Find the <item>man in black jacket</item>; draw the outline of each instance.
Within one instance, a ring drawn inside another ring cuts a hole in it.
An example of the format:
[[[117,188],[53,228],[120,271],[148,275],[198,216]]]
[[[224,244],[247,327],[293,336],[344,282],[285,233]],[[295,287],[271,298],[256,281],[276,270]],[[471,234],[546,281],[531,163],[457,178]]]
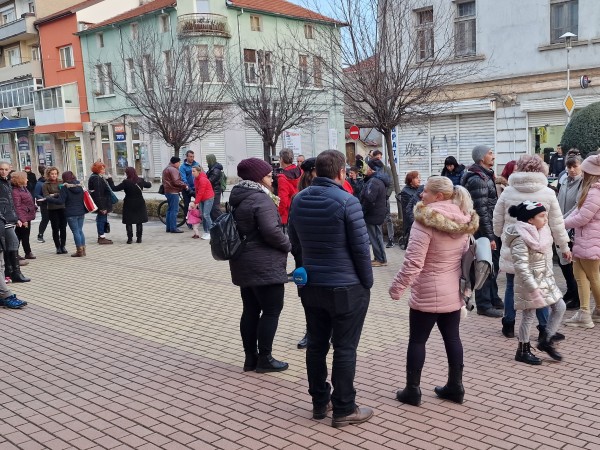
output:
[[[564,157],[561,145],[559,144],[556,148],[556,152],[551,156],[549,165],[549,169],[550,175],[556,176],[558,177],[565,169],[565,157]]]
[[[366,222],[374,257],[372,264],[373,267],[387,266],[387,260],[383,238],[382,226],[385,220],[387,212],[387,190],[390,183],[390,179],[383,169],[383,164],[380,160],[373,158],[368,162],[367,175],[365,179],[365,183],[361,193],[360,201],[363,209],[365,222]]]
[[[497,194],[493,169],[495,158],[494,152],[489,146],[480,145],[473,148],[472,155],[474,163],[466,172],[461,183],[470,193],[473,201],[474,208],[479,216],[479,229],[475,234],[475,238],[486,237],[490,240],[493,258],[494,270],[485,281],[481,289],[476,290],[475,296],[478,314],[490,317],[502,317],[503,303],[498,294],[498,287],[496,278],[499,267],[499,243],[493,232],[492,220],[493,216],[493,211],[497,201]]]
[[[307,274],[307,284],[299,289],[307,322],[308,340],[306,360],[309,392],[313,399],[313,419],[324,419],[332,405],[333,413],[332,426],[336,428],[367,421],[373,414],[372,408],[358,407],[355,402],[355,392],[353,384],[356,366],[356,352],[369,303],[373,277],[370,261],[369,241],[361,207],[357,199],[343,189],[345,174],[345,157],[340,151],[328,150],[320,153],[316,160],[316,177],[310,186],[297,194],[292,203],[288,224],[289,235],[292,246],[301,246],[303,266]],[[333,387],[327,382],[327,356],[331,336],[334,352],[331,378]]]
[[[221,205],[221,197],[224,191],[223,186],[224,185],[223,180],[225,176],[223,170],[223,166],[217,162],[216,156],[213,154],[208,154],[206,157],[208,167],[207,176],[213,188],[214,194],[214,200],[210,215],[213,221],[222,214]]]

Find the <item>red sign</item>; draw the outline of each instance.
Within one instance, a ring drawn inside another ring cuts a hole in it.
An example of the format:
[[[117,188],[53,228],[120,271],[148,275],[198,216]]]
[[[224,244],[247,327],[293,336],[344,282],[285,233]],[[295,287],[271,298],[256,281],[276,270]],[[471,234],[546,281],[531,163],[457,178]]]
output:
[[[350,138],[354,140],[358,140],[360,137],[360,130],[358,126],[354,125],[353,124],[350,128],[349,132]]]

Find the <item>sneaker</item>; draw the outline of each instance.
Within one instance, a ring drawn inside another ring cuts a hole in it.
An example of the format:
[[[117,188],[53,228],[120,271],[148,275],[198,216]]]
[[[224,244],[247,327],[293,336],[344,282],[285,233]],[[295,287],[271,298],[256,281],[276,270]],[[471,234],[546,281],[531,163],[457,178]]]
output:
[[[12,294],[12,295],[4,299],[0,300],[0,305],[6,308],[11,309],[19,309],[26,305],[28,303],[17,298],[15,294]]]
[[[201,238],[201,239],[206,240],[210,240],[210,233],[204,233]]]
[[[12,281],[11,277],[7,276],[5,276],[5,283],[7,284],[12,283]]]
[[[38,234],[37,239],[37,241],[41,243],[45,243],[45,241],[42,234]]]
[[[595,310],[594,311],[591,316],[592,321],[595,323],[600,323],[600,306],[596,306]]]
[[[589,328],[593,328],[595,326],[592,320],[591,315],[588,311],[585,311],[580,309],[569,319],[565,320],[564,325],[574,327]]]

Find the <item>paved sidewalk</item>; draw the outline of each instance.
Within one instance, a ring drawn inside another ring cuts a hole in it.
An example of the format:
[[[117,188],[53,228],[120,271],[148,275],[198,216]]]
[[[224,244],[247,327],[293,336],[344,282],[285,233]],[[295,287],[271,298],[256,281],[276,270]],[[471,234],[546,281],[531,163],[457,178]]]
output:
[[[144,243],[128,245],[119,219],[111,218],[114,246],[96,245],[95,228],[90,216],[85,226],[88,256],[84,259],[55,254],[48,230],[45,244],[32,243],[37,259],[22,270],[33,282],[11,285],[15,292],[30,304],[22,311],[0,309],[0,329],[4,338],[0,351],[0,449],[176,449],[191,448],[306,449],[407,448],[600,449],[600,364],[598,349],[600,326],[590,330],[564,329],[567,340],[559,345],[566,359],[560,364],[545,358],[542,366],[532,367],[513,361],[517,340],[506,340],[500,333],[500,321],[471,314],[461,327],[465,348],[465,404],[458,405],[435,398],[432,387],[445,383],[446,357],[439,332],[432,332],[422,381],[423,403],[419,408],[396,402],[395,391],[403,386],[408,327],[406,301],[392,302],[386,290],[404,254],[396,248],[389,250],[389,267],[375,269],[376,283],[359,350],[356,384],[358,402],[375,408],[375,417],[366,424],[333,430],[329,420],[313,421],[304,368],[304,352],[295,348],[304,331],[303,313],[294,285],[287,285],[285,305],[275,343],[274,356],[290,362],[290,370],[274,375],[242,372],[243,354],[238,327],[241,310],[240,291],[231,284],[227,263],[212,260],[207,241],[190,239],[191,233],[165,234],[163,225],[154,221],[145,226]],[[70,231],[67,248],[74,251]]]

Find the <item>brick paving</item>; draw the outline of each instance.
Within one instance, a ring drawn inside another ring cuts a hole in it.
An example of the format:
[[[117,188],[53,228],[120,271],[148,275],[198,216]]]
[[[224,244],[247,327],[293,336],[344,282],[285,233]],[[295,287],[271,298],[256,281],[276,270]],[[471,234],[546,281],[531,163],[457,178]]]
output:
[[[90,217],[85,224],[88,257],[76,259],[55,254],[48,231],[46,244],[32,243],[37,259],[22,269],[34,281],[11,286],[30,305],[22,311],[0,309],[0,329],[4,339],[0,351],[0,449],[283,449],[353,449],[357,448],[482,449],[596,449],[600,448],[600,363],[598,349],[600,326],[590,330],[563,328],[568,339],[559,346],[566,359],[560,364],[545,358],[542,366],[529,366],[513,361],[517,341],[501,337],[499,321],[471,314],[461,327],[465,350],[465,404],[459,405],[437,399],[432,388],[445,382],[446,360],[440,334],[433,331],[422,378],[423,404],[419,408],[397,403],[394,391],[403,386],[408,327],[406,302],[391,302],[386,290],[402,259],[403,252],[395,248],[389,251],[389,267],[375,269],[376,284],[360,345],[356,381],[358,403],[373,407],[376,415],[366,424],[333,430],[329,420],[313,421],[305,376],[304,352],[295,348],[304,331],[303,314],[294,285],[287,285],[285,304],[275,342],[274,355],[291,363],[288,371],[277,374],[242,373],[243,353],[238,328],[241,305],[238,289],[231,284],[227,263],[212,260],[207,241],[190,239],[191,231],[180,235],[165,234],[161,223],[146,224],[143,244],[125,245],[124,228],[116,217],[112,219],[114,246],[98,246],[95,242],[95,227]],[[74,250],[70,232],[67,249]]]

